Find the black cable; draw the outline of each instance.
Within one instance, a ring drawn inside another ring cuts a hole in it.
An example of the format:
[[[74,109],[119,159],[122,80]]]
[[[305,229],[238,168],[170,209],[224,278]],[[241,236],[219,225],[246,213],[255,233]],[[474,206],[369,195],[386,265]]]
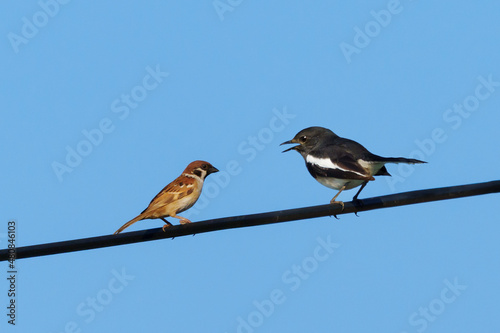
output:
[[[278,211],[256,214],[215,219],[168,227],[164,233],[160,228],[125,233],[65,241],[36,245],[20,247],[16,249],[16,259],[26,258],[79,251],[148,241],[203,233],[227,229],[247,227],[327,216],[337,215],[412,204],[465,197],[500,192],[500,180],[489,182],[414,191],[364,199],[353,202],[345,202],[344,211],[339,204],[330,204]],[[9,257],[8,249],[0,250],[0,261],[6,261]],[[110,231],[114,230],[110,225]]]

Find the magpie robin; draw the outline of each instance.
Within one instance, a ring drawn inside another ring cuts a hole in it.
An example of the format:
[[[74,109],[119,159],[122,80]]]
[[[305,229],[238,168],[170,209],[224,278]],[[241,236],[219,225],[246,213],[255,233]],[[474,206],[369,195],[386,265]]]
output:
[[[295,150],[301,154],[305,161],[309,173],[320,183],[325,186],[340,191],[331,199],[330,204],[338,203],[344,206],[343,202],[335,200],[343,190],[351,189],[361,185],[361,187],[353,198],[356,201],[359,194],[369,181],[375,180],[374,176],[391,176],[384,165],[387,163],[398,163],[417,164],[426,162],[415,159],[386,157],[382,157],[371,153],[360,144],[352,140],[340,137],[328,129],[321,127],[309,127],[301,131],[291,140],[282,143],[281,145],[297,143],[298,145],[285,150],[283,152]]]

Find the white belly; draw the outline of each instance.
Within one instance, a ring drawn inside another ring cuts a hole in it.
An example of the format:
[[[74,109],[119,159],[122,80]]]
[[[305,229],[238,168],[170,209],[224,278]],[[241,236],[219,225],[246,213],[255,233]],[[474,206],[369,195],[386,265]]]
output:
[[[325,186],[333,189],[340,190],[343,186],[347,184],[346,188],[344,189],[351,189],[361,185],[364,181],[365,180],[350,180],[342,179],[327,177],[317,177],[316,180],[320,183]]]

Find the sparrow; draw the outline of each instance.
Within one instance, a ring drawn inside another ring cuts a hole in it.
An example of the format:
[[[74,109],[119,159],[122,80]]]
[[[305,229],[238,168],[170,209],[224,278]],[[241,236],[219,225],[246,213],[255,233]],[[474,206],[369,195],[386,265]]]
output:
[[[189,219],[176,215],[179,213],[191,208],[197,201],[201,193],[205,178],[210,174],[220,171],[207,162],[198,160],[191,163],[186,167],[182,174],[160,191],[152,200],[147,208],[140,214],[119,228],[114,234],[118,234],[126,228],[138,221],[146,219],[161,219],[166,223],[163,227],[163,231],[172,224],[165,219],[167,217],[179,218],[181,224],[192,223]]]
[[[300,131],[293,139],[282,143],[281,145],[295,143],[299,144],[283,151],[284,152],[294,150],[300,153],[306,162],[306,166],[309,172],[318,182],[327,187],[338,190],[338,193],[331,199],[330,204],[341,204],[343,210],[344,206],[343,201],[336,201],[336,199],[343,190],[348,190],[357,187],[361,185],[361,187],[353,198],[356,201],[360,193],[369,181],[375,180],[374,176],[391,176],[384,165],[387,163],[395,163],[418,164],[427,162],[419,160],[400,157],[383,157],[373,154],[360,144],[352,140],[340,137],[327,128],[319,127],[310,127]]]

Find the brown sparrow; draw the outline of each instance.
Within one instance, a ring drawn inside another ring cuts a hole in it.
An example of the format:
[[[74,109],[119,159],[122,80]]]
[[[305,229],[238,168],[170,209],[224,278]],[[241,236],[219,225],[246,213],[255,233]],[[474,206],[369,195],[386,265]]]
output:
[[[152,199],[149,205],[142,213],[119,228],[114,234],[118,234],[126,228],[138,221],[145,219],[153,219],[160,218],[166,223],[163,227],[163,231],[167,227],[173,225],[164,218],[166,217],[172,217],[180,219],[181,224],[191,223],[191,221],[176,214],[191,208],[196,202],[200,196],[205,178],[210,174],[220,171],[209,163],[204,161],[194,161],[188,165],[181,175],[168,185]]]

